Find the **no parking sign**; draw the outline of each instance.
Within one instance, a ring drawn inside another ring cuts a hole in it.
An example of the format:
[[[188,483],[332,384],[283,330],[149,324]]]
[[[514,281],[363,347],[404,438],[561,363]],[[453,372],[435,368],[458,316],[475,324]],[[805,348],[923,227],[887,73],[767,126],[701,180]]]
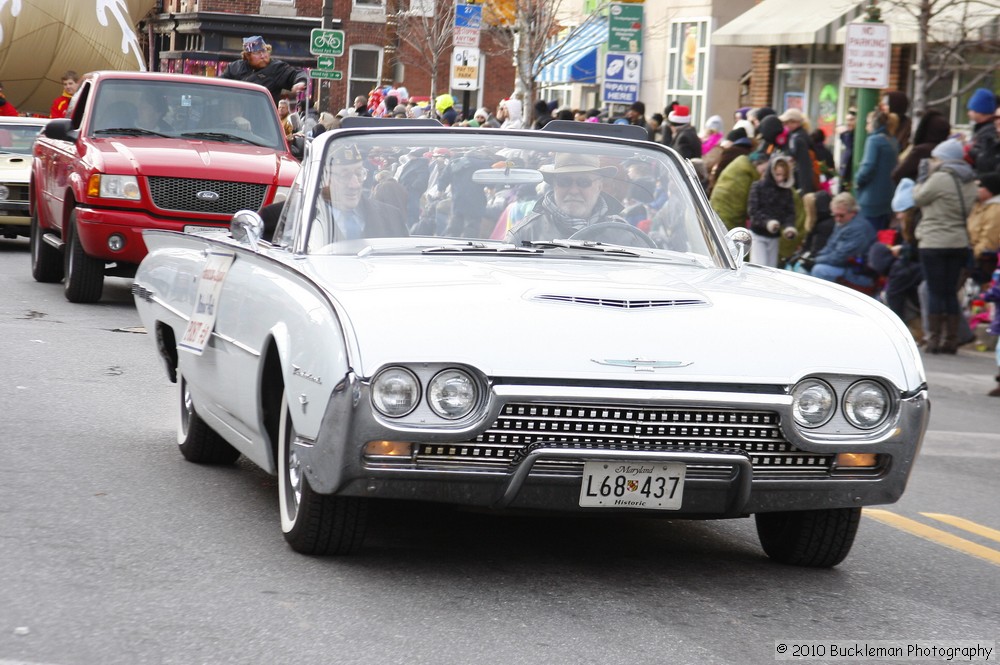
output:
[[[606,54],[602,90],[602,98],[605,102],[630,104],[639,100],[639,87],[641,79],[641,67],[642,55],[637,53],[616,53],[610,52]]]

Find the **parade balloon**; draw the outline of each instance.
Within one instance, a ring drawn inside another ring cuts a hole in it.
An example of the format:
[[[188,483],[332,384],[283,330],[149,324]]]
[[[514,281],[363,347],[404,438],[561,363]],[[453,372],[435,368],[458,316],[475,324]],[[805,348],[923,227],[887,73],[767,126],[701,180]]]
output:
[[[0,77],[7,99],[22,113],[41,113],[47,115],[52,101],[62,92],[61,77],[66,71],[73,70],[81,75],[94,70],[146,70],[145,58],[136,33],[136,25],[157,3],[152,0],[0,0]]]

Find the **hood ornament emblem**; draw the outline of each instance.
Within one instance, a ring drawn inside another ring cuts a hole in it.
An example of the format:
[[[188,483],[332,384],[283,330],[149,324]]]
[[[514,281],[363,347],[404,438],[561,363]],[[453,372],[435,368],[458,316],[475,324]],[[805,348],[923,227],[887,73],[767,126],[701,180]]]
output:
[[[669,360],[664,361],[656,360],[650,360],[642,358],[626,359],[603,359],[605,360],[591,359],[594,363],[616,367],[631,368],[638,372],[651,372],[658,369],[676,368],[690,366],[692,362]]]
[[[203,201],[212,202],[217,201],[220,197],[219,193],[209,190],[203,190],[196,193],[196,198]]]

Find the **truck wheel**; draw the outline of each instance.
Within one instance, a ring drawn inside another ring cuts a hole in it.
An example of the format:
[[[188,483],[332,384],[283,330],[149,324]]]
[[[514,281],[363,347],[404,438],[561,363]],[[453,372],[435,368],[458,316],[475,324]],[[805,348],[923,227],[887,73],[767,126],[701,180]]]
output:
[[[36,281],[44,283],[57,283],[63,279],[63,265],[58,249],[44,242],[42,238],[44,233],[39,224],[37,206],[31,216],[29,241],[30,247],[32,276]]]
[[[795,511],[755,514],[758,537],[765,552],[770,558],[786,564],[809,567],[832,567],[843,561],[852,547],[860,520],[861,508],[839,508],[802,511]]]
[[[179,412],[179,422],[177,434],[177,442],[182,455],[189,461],[201,464],[226,465],[233,464],[240,456],[240,452],[234,448],[200,418],[194,409],[193,400],[188,384],[183,375],[178,372]]]
[[[342,497],[314,493],[308,481],[303,463],[294,445],[295,433],[287,402],[287,394],[282,394],[278,441],[278,475],[279,507],[282,531],[286,540],[295,551],[305,554],[350,554],[361,546],[367,525],[368,511],[368,499],[357,497]]]
[[[86,255],[79,239],[76,223],[76,210],[71,213],[65,229],[68,236],[64,250],[64,269],[65,275],[64,292],[68,301],[76,303],[92,303],[100,300],[103,289],[105,262]]]

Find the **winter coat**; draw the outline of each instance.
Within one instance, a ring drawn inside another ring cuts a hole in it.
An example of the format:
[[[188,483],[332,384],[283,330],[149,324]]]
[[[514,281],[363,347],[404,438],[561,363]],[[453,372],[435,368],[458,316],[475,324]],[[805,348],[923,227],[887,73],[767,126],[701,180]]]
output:
[[[760,174],[747,155],[740,155],[733,160],[719,175],[710,197],[711,206],[718,214],[728,229],[740,227],[745,227],[747,218],[747,203],[751,186],[760,178]]]
[[[892,173],[897,163],[898,155],[898,145],[895,139],[887,135],[884,127],[880,127],[870,134],[865,141],[863,156],[854,179],[855,194],[860,213],[866,217],[878,217],[891,214],[891,201],[895,191],[895,185],[892,180]]]
[[[922,218],[915,230],[920,249],[936,249],[959,248],[970,246],[966,217],[971,211],[976,198],[978,188],[974,171],[969,165],[961,161],[948,161],[939,165],[924,182],[916,184],[913,191],[915,203],[921,208]]]
[[[607,193],[602,192],[596,206],[587,219],[569,217],[559,209],[555,202],[553,193],[549,191],[535,205],[530,213],[507,233],[505,241],[518,245],[523,241],[562,239],[569,238],[578,231],[597,223],[613,221],[629,224],[621,215],[622,204]],[[626,233],[621,233],[621,240],[627,244],[631,237]]]
[[[711,196],[722,172],[737,158],[742,155],[749,155],[752,150],[752,146],[748,144],[733,144],[728,147],[723,149],[717,162],[710,167],[706,160],[706,167],[709,171],[709,183],[708,194]]]
[[[874,228],[869,221],[859,214],[854,216],[850,221],[836,224],[832,234],[823,248],[816,257],[816,263],[844,267],[852,263],[855,257],[865,257],[870,247],[875,241],[877,236]]]
[[[904,178],[917,179],[920,160],[929,158],[934,147],[948,138],[951,130],[950,122],[944,114],[939,111],[932,109],[927,111],[918,124],[912,138],[910,149],[901,158],[891,177],[896,184]]]
[[[998,170],[1000,166],[1000,144],[994,124],[991,120],[975,125],[968,156],[972,163],[977,174],[985,174]]]
[[[814,191],[814,171],[811,151],[813,147],[810,137],[803,127],[798,127],[788,135],[788,152],[794,160],[794,186],[802,195]]]
[[[672,147],[685,158],[690,159],[700,158],[702,156],[701,141],[694,127],[690,125],[682,125],[674,128]]]
[[[967,228],[974,255],[978,257],[984,254],[996,254],[1000,248],[1000,195],[997,195],[983,202],[977,202],[973,207],[968,219]]]
[[[787,156],[779,154],[772,157],[768,163],[768,167],[763,176],[751,186],[747,206],[750,230],[759,235],[770,237],[779,237],[783,228],[795,228],[796,217],[795,204],[792,192],[793,178],[788,176],[783,184],[776,181],[773,174],[775,165],[780,162],[784,163],[790,176],[792,172],[791,160]],[[777,220],[781,226],[777,232],[771,232],[766,229],[769,220]]]
[[[308,81],[308,76],[306,72],[283,61],[272,58],[267,66],[260,69],[253,69],[246,60],[235,61],[229,64],[219,78],[240,80],[258,84],[268,89],[276,104],[283,90],[290,90],[296,83]]]

